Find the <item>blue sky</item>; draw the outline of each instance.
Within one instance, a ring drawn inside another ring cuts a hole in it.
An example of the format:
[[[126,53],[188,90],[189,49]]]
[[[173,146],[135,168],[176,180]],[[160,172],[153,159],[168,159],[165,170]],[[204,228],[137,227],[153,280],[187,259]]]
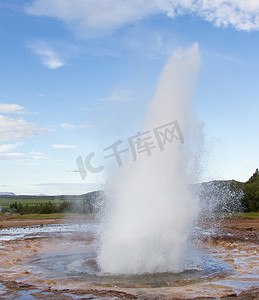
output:
[[[104,149],[119,139],[124,141],[141,129],[147,107],[155,92],[157,81],[166,62],[176,49],[188,47],[197,42],[199,46],[201,61],[193,103],[193,113],[203,125],[204,140],[202,165],[203,169],[201,180],[226,179],[247,180],[259,165],[258,113],[259,109],[259,4],[257,0],[243,1],[222,1],[134,0],[59,0],[10,1],[0,0],[0,179],[0,192],[13,192],[19,194],[79,194],[98,188],[104,183],[112,165],[108,159],[104,161]],[[96,166],[105,163],[105,171],[95,174],[90,172],[84,181],[77,170],[76,159],[80,155],[84,158],[89,152],[95,152],[94,162]]]

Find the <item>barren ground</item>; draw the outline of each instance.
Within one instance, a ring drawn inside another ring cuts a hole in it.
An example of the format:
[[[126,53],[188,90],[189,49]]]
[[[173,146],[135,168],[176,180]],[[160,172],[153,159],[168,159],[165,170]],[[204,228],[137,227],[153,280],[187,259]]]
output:
[[[66,244],[63,239],[55,238],[36,238],[24,240],[12,241],[4,243],[0,246],[0,299],[191,299],[229,299],[230,297],[236,299],[259,299],[259,281],[258,277],[259,271],[258,245],[259,227],[259,219],[227,219],[219,223],[219,234],[209,236],[203,241],[204,247],[212,250],[216,258],[220,259],[235,267],[236,275],[230,276],[224,279],[191,284],[186,286],[158,288],[133,288],[103,287],[91,285],[86,282],[79,282],[65,278],[60,281],[43,278],[31,273],[27,265],[28,260],[38,254],[47,252],[56,248],[57,252],[61,247],[63,251]],[[21,227],[36,225],[57,224],[73,222],[83,222],[73,219],[21,220],[17,219],[13,220],[2,216],[0,219],[0,228]],[[68,242],[87,244],[88,240],[83,241],[75,236],[69,238]]]

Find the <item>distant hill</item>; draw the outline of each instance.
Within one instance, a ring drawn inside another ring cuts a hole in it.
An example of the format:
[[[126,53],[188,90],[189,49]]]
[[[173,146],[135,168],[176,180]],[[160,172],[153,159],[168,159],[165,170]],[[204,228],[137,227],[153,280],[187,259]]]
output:
[[[221,201],[215,201],[217,209],[229,210],[227,209],[249,211],[259,211],[259,172],[258,167],[248,181],[243,183],[234,180],[222,181],[216,181],[206,182],[201,184],[201,197],[210,204],[216,199],[221,199]]]
[[[216,180],[214,181],[204,182],[196,185],[194,188],[194,193],[199,196],[201,206],[201,210],[205,213],[213,213],[218,212],[231,213],[238,212],[244,210],[243,202],[242,202],[244,195],[244,183],[233,180]]]
[[[193,197],[199,196],[201,206],[204,213],[224,212],[253,211],[259,211],[259,173],[257,168],[255,172],[248,181],[244,183],[234,180],[216,180],[192,185]],[[0,198],[5,198],[9,201],[23,202],[29,199],[37,199],[45,202],[52,201],[56,202],[65,201],[69,201],[77,204],[73,206],[85,212],[96,212],[101,210],[105,201],[105,192],[101,190],[79,195],[58,195],[54,196],[40,195],[16,195],[11,192],[0,192]]]
[[[95,191],[86,194],[80,195],[70,195],[48,196],[26,195],[11,195],[9,194],[0,196],[0,211],[7,212],[25,214],[37,213],[42,214],[57,213],[70,212],[68,213],[91,214],[102,213],[105,201],[105,191]]]
[[[12,196],[16,196],[14,193],[10,192],[0,192],[0,197]]]
[[[245,193],[243,201],[245,208],[246,211],[259,211],[259,172],[258,167],[256,170],[250,178],[244,185],[244,191]]]

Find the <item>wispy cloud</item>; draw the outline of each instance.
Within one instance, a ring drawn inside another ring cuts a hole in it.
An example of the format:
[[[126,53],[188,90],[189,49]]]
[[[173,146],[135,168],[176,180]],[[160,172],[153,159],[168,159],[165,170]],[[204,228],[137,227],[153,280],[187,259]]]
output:
[[[17,142],[19,143],[11,144],[4,144],[0,145],[0,160],[27,160],[25,161],[38,160],[47,159],[48,157],[47,155],[42,152],[40,152],[30,151],[29,154],[20,153],[16,152],[9,152],[12,150],[20,146],[24,146],[22,142]]]
[[[85,123],[87,124],[78,125],[74,125],[69,123],[65,123],[61,124],[61,127],[64,129],[68,129],[66,130],[73,129],[84,129],[93,127],[93,124],[90,122]]]
[[[50,182],[48,183],[41,183],[31,184],[32,187],[35,187],[36,193],[39,193],[39,190],[42,190],[44,194],[47,190],[49,195],[73,195],[84,194],[88,192],[99,190],[104,188],[104,184],[102,183],[84,183],[64,182]]]
[[[230,55],[223,53],[218,52],[213,50],[208,49],[204,49],[206,50],[203,50],[203,54],[215,59],[220,60],[229,61],[227,62],[240,64],[244,63],[243,61],[237,58],[232,55]]]
[[[80,53],[80,51],[79,47],[67,43],[55,41],[48,42],[50,41],[35,40],[33,41],[32,41],[27,44],[30,49],[36,54],[40,57],[42,64],[46,67],[52,69],[56,69],[65,66],[68,59]]]
[[[0,160],[24,160],[28,162],[36,160],[44,160],[48,158],[45,154],[42,153],[42,155],[37,154],[33,154],[33,151],[29,152],[29,154],[20,153],[16,152],[2,152],[4,151],[0,152]]]
[[[170,28],[166,29],[158,28],[150,28],[139,24],[127,28],[127,33],[122,38],[123,46],[128,49],[134,50],[138,53],[146,53],[148,57],[154,60],[160,60],[164,55],[168,56],[172,53],[172,49],[175,49],[177,42],[176,36],[172,36],[172,32]]]
[[[36,136],[43,132],[43,129],[38,127],[36,124],[27,121],[23,119],[18,119],[10,118],[6,116],[0,115],[0,142],[4,142],[8,141],[17,140],[35,137]]]
[[[248,163],[255,161],[252,159],[245,159],[242,161],[246,162],[250,162]]]
[[[12,150],[17,147],[20,146],[24,145],[23,144],[22,142],[17,142],[19,143],[11,144],[4,144],[0,145],[0,153],[5,152]]]
[[[107,97],[102,99],[102,100],[113,101],[123,102],[126,101],[131,101],[133,100],[132,93],[133,95],[133,91],[129,90],[118,90],[114,92],[109,96]]]
[[[185,1],[179,0],[169,0],[165,1],[157,0],[127,0],[129,1],[121,0],[90,0],[86,1],[82,0],[63,0],[59,1],[53,0],[34,0],[27,8],[27,12],[33,15],[40,16],[47,16],[56,18],[68,24],[76,33],[87,37],[104,33],[135,22],[144,18],[160,14],[164,14],[170,18],[174,18],[179,15],[190,14],[196,15],[212,23],[218,27],[232,26],[238,30],[243,30],[247,31],[254,30],[259,30],[259,2],[256,0],[249,0],[245,1],[239,0],[189,0]]]
[[[29,153],[31,157],[31,159],[36,160],[40,160],[47,159],[48,157],[45,153],[41,152],[31,151]]]
[[[40,188],[40,187],[44,188],[44,191],[48,190],[48,194],[63,195],[71,195],[84,194],[88,192],[99,190],[104,188],[104,183],[84,183],[64,182],[48,182],[46,183],[40,183],[32,184],[32,186],[36,187],[38,192]]]
[[[43,155],[41,156],[45,155],[43,152],[30,151],[29,154],[34,155]]]
[[[21,106],[16,104],[8,104],[0,103],[0,113],[7,114],[24,114],[25,112],[24,107]]]
[[[154,11],[157,6],[147,0],[145,5],[139,1],[133,0],[129,1],[117,0],[106,0],[105,2],[101,0],[87,0],[89,1],[75,0],[72,2],[68,0],[59,1],[59,2],[51,0],[37,0],[32,2],[32,4],[27,7],[27,12],[34,15],[41,16],[48,16],[56,18],[65,22],[72,28],[73,28],[78,35],[83,36],[93,36],[100,35],[106,32],[132,22],[150,14],[150,10]]]
[[[21,160],[29,158],[25,155],[26,154],[21,153],[0,153],[0,160]]]
[[[54,149],[73,149],[77,147],[76,145],[72,145],[58,144],[53,144],[52,147]]]
[[[33,155],[31,158],[31,159],[36,160],[44,160],[48,158],[49,157],[37,155]]]
[[[52,69],[56,69],[61,67],[65,65],[65,61],[64,60],[57,51],[51,46],[45,42],[39,41],[35,41],[37,42],[29,43],[29,47],[33,50],[34,53],[40,56],[42,64],[48,68]]]

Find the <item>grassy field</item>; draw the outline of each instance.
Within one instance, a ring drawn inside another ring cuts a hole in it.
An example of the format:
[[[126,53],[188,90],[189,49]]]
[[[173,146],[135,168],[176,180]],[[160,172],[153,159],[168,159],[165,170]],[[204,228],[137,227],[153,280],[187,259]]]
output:
[[[11,216],[7,219],[36,219],[34,220],[41,219],[60,219],[73,218],[77,219],[86,218],[91,218],[95,215],[87,214],[82,214],[64,213],[52,213],[50,214],[26,214],[18,216]]]
[[[95,215],[93,214],[86,214],[68,213],[52,213],[48,214],[33,214],[15,215],[11,215],[6,218],[11,219],[56,219],[75,218],[83,218],[92,217]],[[259,219],[259,212],[248,212],[244,213],[240,213],[234,214],[230,217],[234,218],[253,219]],[[3,213],[0,215],[4,215]]]
[[[13,204],[15,202],[19,203],[19,202],[24,205],[28,204],[28,206],[34,206],[37,204],[49,202],[49,201],[53,203],[59,204],[63,202],[64,201],[72,201],[76,198],[75,197],[55,196],[18,196],[14,197],[10,196],[11,197],[0,197],[0,206],[2,209],[9,208],[11,204]]]
[[[71,215],[63,213],[53,213],[51,214],[26,214],[18,216],[12,216],[8,218],[10,219],[60,219],[67,218]]]
[[[255,219],[259,218],[259,212],[246,212],[244,213],[238,213],[233,215],[233,217],[238,217],[250,219]]]
[[[28,204],[28,206],[34,206],[37,204],[49,202],[49,201],[53,203],[58,204],[62,203],[64,201],[74,201],[80,199],[80,196],[13,196],[10,196],[6,197],[0,197],[0,208],[5,209],[11,207],[9,206],[15,202],[20,203],[24,205]],[[50,214],[27,214],[20,216],[19,217],[20,218],[25,219],[40,219],[59,218],[61,219],[67,217],[73,216],[73,214],[56,213],[52,213]],[[239,217],[244,218],[255,219],[259,218],[259,212],[247,212],[245,213],[237,213],[232,215],[232,217]],[[218,217],[222,217],[221,213]],[[13,217],[14,218],[18,218],[18,217]]]
[[[19,216],[14,216],[9,218],[12,219],[54,219],[73,218],[91,217],[94,215],[86,214],[82,214],[62,213],[53,213],[51,214],[27,214]],[[238,217],[246,219],[255,219],[259,218],[259,212],[248,212],[244,213],[235,214],[231,217]]]
[[[94,214],[86,214],[68,213],[60,213],[40,214],[26,214],[22,215],[16,214],[11,214],[7,215],[4,213],[0,213],[0,220],[38,220],[42,219],[46,220],[51,219],[92,219],[96,217],[96,215]]]

